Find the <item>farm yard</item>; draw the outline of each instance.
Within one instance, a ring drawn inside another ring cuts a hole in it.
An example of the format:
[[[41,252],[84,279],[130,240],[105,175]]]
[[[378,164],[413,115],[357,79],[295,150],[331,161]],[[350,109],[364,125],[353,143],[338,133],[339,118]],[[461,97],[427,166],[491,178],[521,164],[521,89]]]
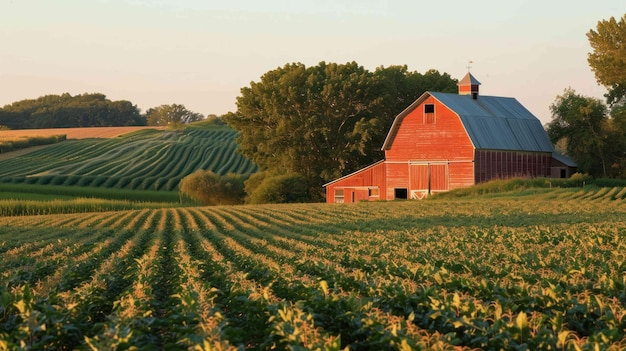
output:
[[[0,217],[0,349],[124,349],[193,349],[197,350],[274,349],[312,350],[421,349],[450,350],[622,350],[626,348],[626,188],[549,189],[472,197],[436,197],[423,201],[370,202],[347,205],[312,204],[155,208],[33,216]]]

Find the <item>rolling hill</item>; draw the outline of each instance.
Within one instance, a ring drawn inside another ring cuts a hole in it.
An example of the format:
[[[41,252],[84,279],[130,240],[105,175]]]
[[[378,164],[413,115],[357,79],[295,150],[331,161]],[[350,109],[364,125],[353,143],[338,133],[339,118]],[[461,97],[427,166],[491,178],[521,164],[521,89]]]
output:
[[[195,126],[180,130],[142,129],[110,138],[86,138],[69,140],[8,159],[0,160],[0,182],[5,183],[51,184],[55,185],[100,187],[136,190],[175,190],[183,177],[199,169],[210,170],[220,175],[229,173],[248,174],[257,171],[257,166],[236,152],[236,131],[226,126]]]

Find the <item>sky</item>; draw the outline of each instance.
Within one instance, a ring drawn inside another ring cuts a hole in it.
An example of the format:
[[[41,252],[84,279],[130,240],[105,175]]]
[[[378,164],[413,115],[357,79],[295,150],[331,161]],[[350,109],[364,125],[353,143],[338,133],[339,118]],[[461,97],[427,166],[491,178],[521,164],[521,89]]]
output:
[[[111,100],[129,100],[143,111],[165,104],[181,104],[195,113],[220,115],[236,110],[236,100],[241,88],[259,81],[264,73],[294,62],[315,66],[321,61],[338,63],[355,62],[371,71],[381,66],[407,65],[409,70],[423,73],[433,68],[460,80],[466,73],[471,60],[471,72],[481,83],[481,94],[516,98],[545,124],[552,119],[549,107],[567,87],[580,94],[603,99],[606,90],[598,85],[586,59],[591,49],[586,34],[597,26],[598,21],[622,17],[626,12],[625,0],[473,0],[333,0],[0,0],[0,106],[49,94],[103,93]]]

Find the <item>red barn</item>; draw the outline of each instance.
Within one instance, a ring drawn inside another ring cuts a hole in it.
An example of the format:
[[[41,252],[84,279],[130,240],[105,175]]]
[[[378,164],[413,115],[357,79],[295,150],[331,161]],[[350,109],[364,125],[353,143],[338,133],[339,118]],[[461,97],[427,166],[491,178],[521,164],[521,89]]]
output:
[[[572,166],[571,162],[564,165],[563,158],[553,159],[554,149],[539,120],[514,98],[487,96],[479,96],[479,83],[469,72],[458,84],[459,94],[427,92],[396,116],[382,148],[385,152],[385,159],[353,173],[325,184],[327,203],[346,203],[368,200],[419,199],[430,194],[470,186],[496,178],[531,177],[568,176]]]

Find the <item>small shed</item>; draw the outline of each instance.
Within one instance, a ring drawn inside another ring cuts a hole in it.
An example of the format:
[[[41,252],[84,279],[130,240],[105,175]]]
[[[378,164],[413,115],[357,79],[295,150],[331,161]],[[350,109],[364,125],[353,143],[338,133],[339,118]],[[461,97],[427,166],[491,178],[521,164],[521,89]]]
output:
[[[556,155],[554,149],[540,121],[513,97],[479,96],[480,83],[470,72],[458,83],[459,89],[458,94],[426,92],[395,117],[382,148],[385,153],[385,159],[346,176],[325,184],[328,203],[346,203],[367,200],[420,199],[430,194],[470,186],[493,179],[517,177],[554,177],[555,167],[564,160]],[[566,176],[572,170],[567,167]]]

